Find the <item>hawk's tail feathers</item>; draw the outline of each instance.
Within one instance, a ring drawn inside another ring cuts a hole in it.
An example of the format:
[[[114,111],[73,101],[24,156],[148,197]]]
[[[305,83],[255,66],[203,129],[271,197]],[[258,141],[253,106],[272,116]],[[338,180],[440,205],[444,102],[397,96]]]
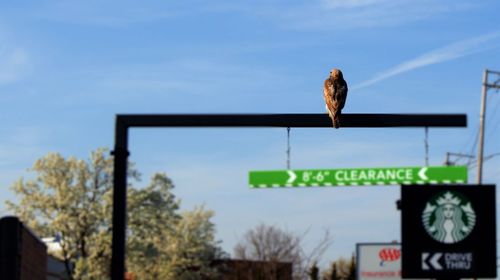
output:
[[[333,127],[337,129],[340,127],[340,112],[338,113],[333,115],[332,122],[333,120]]]

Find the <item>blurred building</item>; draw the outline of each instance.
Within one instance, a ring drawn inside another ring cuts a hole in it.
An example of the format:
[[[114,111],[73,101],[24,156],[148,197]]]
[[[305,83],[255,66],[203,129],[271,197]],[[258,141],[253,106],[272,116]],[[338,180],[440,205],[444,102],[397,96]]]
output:
[[[8,216],[0,219],[0,279],[19,280],[45,280],[47,276],[47,246],[16,217]]]

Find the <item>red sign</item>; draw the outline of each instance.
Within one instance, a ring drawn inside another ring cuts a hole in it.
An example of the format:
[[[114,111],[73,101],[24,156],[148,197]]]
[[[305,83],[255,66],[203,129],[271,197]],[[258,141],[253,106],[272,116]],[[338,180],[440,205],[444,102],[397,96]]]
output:
[[[401,245],[396,243],[361,243],[357,245],[357,280],[401,280],[401,264],[402,254]]]
[[[383,263],[384,262],[391,262],[399,260],[401,256],[401,251],[400,249],[392,248],[384,248],[379,251],[379,256]]]

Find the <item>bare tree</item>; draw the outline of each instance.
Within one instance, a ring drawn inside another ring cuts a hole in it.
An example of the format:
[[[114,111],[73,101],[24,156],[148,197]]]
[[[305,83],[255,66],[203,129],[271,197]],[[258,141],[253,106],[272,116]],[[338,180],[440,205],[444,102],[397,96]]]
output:
[[[290,231],[284,230],[272,225],[260,224],[254,228],[247,231],[240,242],[235,246],[234,251],[235,258],[246,260],[251,260],[264,261],[272,263],[288,262],[293,264],[293,278],[300,280],[308,278],[308,270],[313,264],[318,262],[326,250],[332,243],[332,239],[328,230],[326,230],[322,238],[310,252],[306,252],[303,246],[303,241],[308,232],[301,234],[296,234]],[[276,279],[274,278],[266,278],[269,279]]]

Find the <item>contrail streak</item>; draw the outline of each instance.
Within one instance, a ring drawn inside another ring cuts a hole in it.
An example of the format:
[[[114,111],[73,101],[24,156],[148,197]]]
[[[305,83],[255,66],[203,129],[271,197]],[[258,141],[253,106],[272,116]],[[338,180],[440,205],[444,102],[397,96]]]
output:
[[[497,32],[490,33],[469,39],[453,43],[444,47],[433,50],[424,54],[395,66],[385,71],[380,72],[370,79],[355,85],[351,88],[356,89],[360,89],[374,84],[394,76],[417,69],[422,67],[447,61],[482,52],[499,46],[500,42],[494,40],[500,38],[500,31],[495,31]]]

